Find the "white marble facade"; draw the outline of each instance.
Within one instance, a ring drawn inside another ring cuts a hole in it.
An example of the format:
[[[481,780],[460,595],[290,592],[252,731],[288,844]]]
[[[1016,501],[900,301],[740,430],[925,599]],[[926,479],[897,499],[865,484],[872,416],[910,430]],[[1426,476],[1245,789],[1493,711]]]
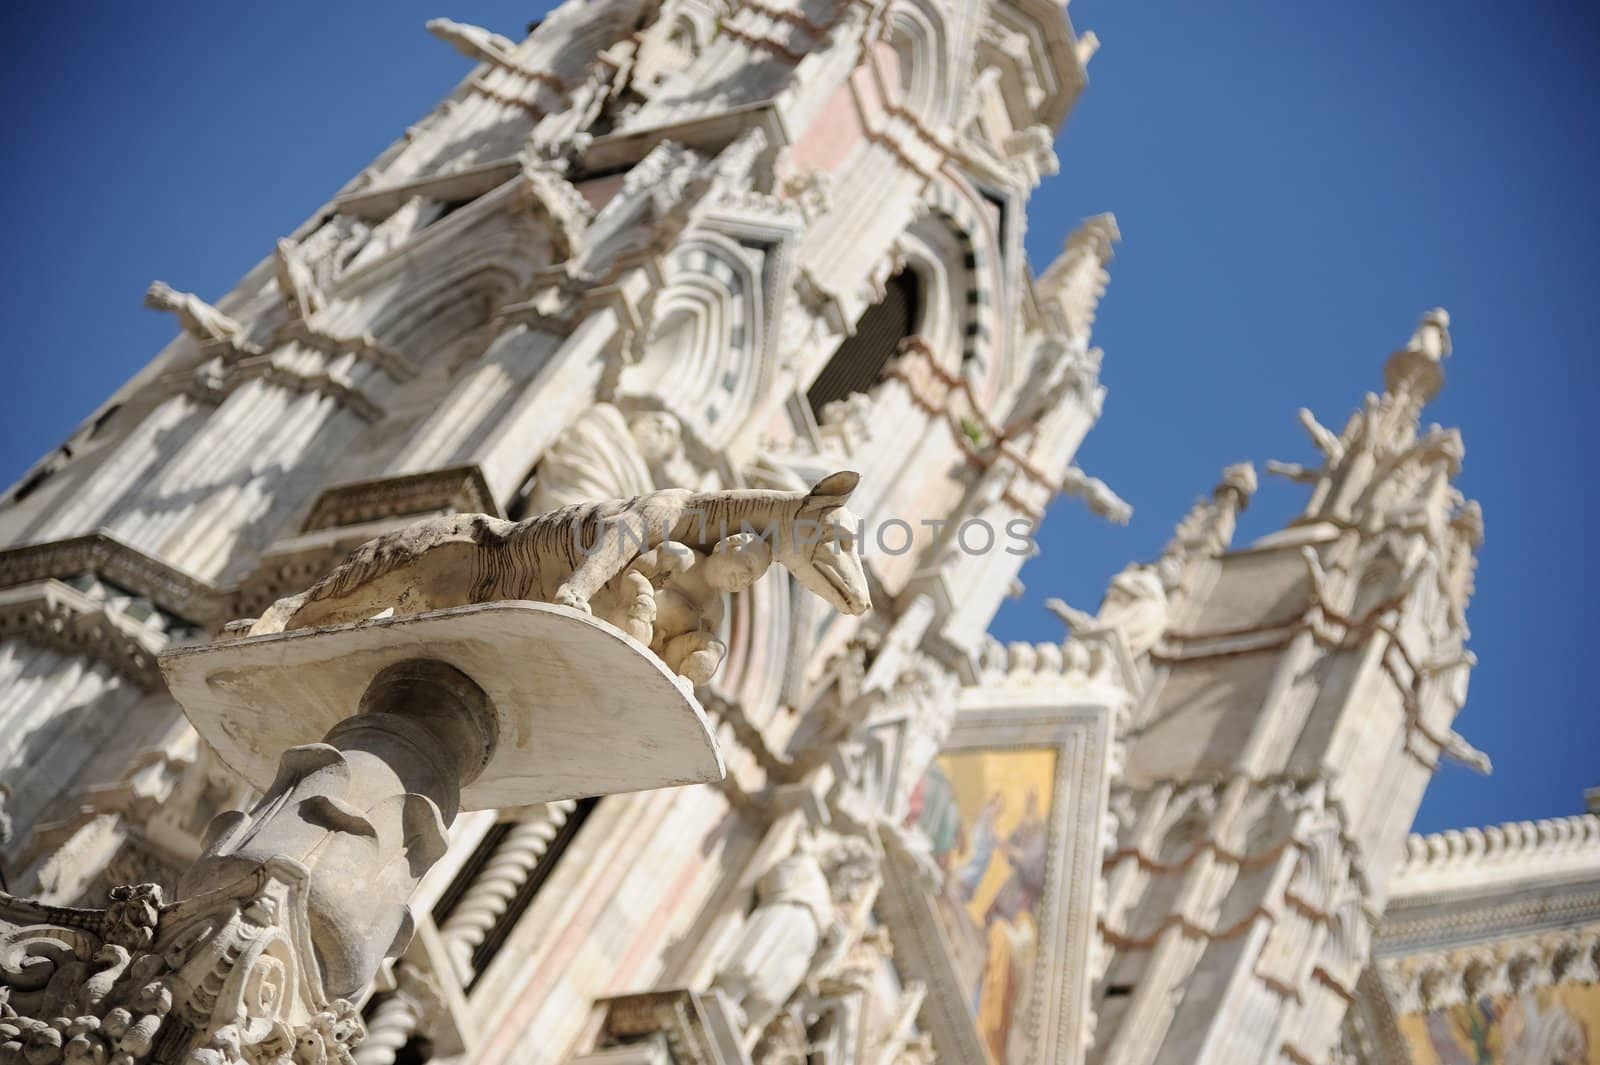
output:
[[[113,885],[179,882],[213,816],[248,804],[253,791],[190,729],[154,664],[163,649],[200,644],[316,582],[356,546],[427,516],[481,513],[518,520],[574,503],[668,490],[803,489],[834,470],[853,469],[870,613],[842,613],[777,566],[714,610],[720,670],[693,673],[727,763],[722,783],[464,813],[413,898],[418,934],[357,998],[368,1029],[356,1062],[605,1063],[1325,1062],[1360,1054],[1379,986],[1400,1011],[1386,907],[1409,912],[1433,845],[1406,841],[1413,813],[1440,757],[1483,760],[1452,728],[1471,663],[1464,617],[1482,518],[1452,487],[1461,438],[1418,421],[1449,353],[1448,318],[1435,311],[1386,365],[1383,386],[1337,435],[1306,414],[1318,464],[1272,467],[1314,487],[1304,517],[1260,543],[1233,549],[1234,523],[1257,487],[1251,466],[1230,467],[1156,560],[1118,574],[1095,614],[1061,604],[1063,640],[1001,647],[985,631],[1029,554],[1007,531],[1031,528],[1061,493],[1118,522],[1129,506],[1073,460],[1104,398],[1091,331],[1119,233],[1111,215],[1089,218],[1036,279],[1021,250],[1030,194],[1057,165],[1051,141],[1082,91],[1094,45],[1052,0],[568,0],[520,41],[442,18],[426,26],[472,67],[459,88],[283,240],[215,306],[158,281],[146,305],[173,315],[177,338],[0,501],[0,785],[6,787],[0,856],[10,891],[56,905],[100,906]],[[1588,828],[1562,835],[1562,886],[1600,882],[1600,839]],[[61,1040],[29,1049],[29,1065],[62,1061]],[[1486,879],[1479,894],[1556,889]],[[1594,959],[1561,972],[1593,981]]]

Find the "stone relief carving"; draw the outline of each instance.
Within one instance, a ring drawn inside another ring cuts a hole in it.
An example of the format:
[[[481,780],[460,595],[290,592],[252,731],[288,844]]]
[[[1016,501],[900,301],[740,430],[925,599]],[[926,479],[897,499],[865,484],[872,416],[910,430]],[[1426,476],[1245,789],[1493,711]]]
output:
[[[586,409],[547,449],[523,495],[522,513],[532,515],[599,498],[627,498],[666,488],[692,488],[704,491],[713,487],[712,478],[700,472],[686,455],[680,420],[666,411],[645,411],[627,415],[610,403],[598,403]]]
[[[1593,925],[1513,938],[1500,942],[1449,950],[1423,952],[1378,964],[1383,985],[1397,1013],[1404,1014],[1440,1009],[1498,994],[1517,994],[1537,988],[1562,984],[1589,984],[1600,982],[1600,935]]]
[[[167,906],[153,884],[114,889],[105,910],[71,910],[0,897],[0,1061],[8,1065],[129,1065],[161,1058],[193,1065],[351,1065],[349,1049],[363,1034],[359,1015],[347,1001],[325,999],[300,967],[313,953],[304,926],[292,922],[306,888],[304,871],[291,863],[273,863],[219,890]]]

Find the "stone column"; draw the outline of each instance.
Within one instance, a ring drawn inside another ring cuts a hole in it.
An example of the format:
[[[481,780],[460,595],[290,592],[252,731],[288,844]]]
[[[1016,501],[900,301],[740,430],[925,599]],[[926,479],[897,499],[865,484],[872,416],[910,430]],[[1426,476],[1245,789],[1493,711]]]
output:
[[[440,933],[459,981],[465,988],[475,975],[472,963],[472,955],[484,941],[543,858],[551,843],[577,808],[575,800],[561,800],[545,806],[511,829],[499,844],[486,864],[440,926]]]
[[[439,661],[412,658],[386,667],[370,682],[356,713],[333,727],[324,742],[293,747],[284,753],[273,785],[251,813],[222,815],[209,831],[207,848],[178,886],[185,897],[206,894],[246,877],[271,859],[299,862],[315,886],[305,902],[311,934],[315,940],[324,988],[334,998],[353,996],[370,981],[386,956],[400,952],[411,937],[412,923],[406,903],[419,880],[448,847],[445,832],[459,810],[461,787],[475,779],[494,749],[498,722],[481,688],[458,669]]]
[[[431,1017],[439,1008],[440,993],[431,980],[407,965],[398,967],[398,986],[380,999],[372,1010],[365,1038],[353,1053],[355,1065],[393,1065],[399,1052],[420,1029],[426,1031]]]

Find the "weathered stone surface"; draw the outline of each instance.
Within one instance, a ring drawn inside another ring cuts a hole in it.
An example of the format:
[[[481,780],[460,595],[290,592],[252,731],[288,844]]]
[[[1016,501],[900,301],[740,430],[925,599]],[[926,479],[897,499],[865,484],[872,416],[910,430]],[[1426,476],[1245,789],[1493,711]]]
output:
[[[1068,638],[1002,644],[984,635],[1060,493],[1119,523],[1132,508],[1074,460],[1106,397],[1093,336],[1120,231],[1112,215],[1088,218],[1032,280],[1015,250],[1030,195],[1058,163],[1050,138],[1075,103],[1098,40],[1044,3],[612,0],[561,4],[522,39],[443,19],[427,27],[475,65],[460,85],[213,305],[157,283],[146,302],[175,316],[180,336],[0,502],[0,779],[17,829],[0,851],[7,882],[100,910],[0,906],[2,1065],[346,1062],[362,997],[375,1033],[359,1065],[423,1057],[501,1064],[709,1062],[925,1065],[930,1061],[1324,1061],[1350,1001],[1349,1057],[1398,1061],[1377,1006],[1592,979],[1584,893],[1600,876],[1600,853],[1587,829],[1501,829],[1405,846],[1406,823],[1439,757],[1487,763],[1452,727],[1471,665],[1465,621],[1483,515],[1452,488],[1462,440],[1419,420],[1451,354],[1447,315],[1431,311],[1342,431],[1302,412],[1314,463],[1269,466],[1313,487],[1303,518],[1254,546],[1231,543],[1255,473],[1239,464],[1183,519],[1160,558],[1117,576],[1095,616],[1063,608]],[[1026,751],[1055,761],[1027,917],[947,907],[953,865],[980,867],[974,823],[935,844],[921,816],[935,759]],[[720,488],[717,507],[771,519],[819,517],[828,534],[813,543],[684,530],[682,515]],[[833,843],[860,854],[861,895],[818,889],[813,866]],[[168,659],[175,691],[219,754],[208,753],[161,687],[156,655],[221,634],[213,647]],[[174,876],[200,858],[176,903],[130,888],[106,908],[101,885]],[[561,543],[575,529],[618,531],[630,544],[583,561]],[[714,786],[635,794],[644,785],[713,780]]]

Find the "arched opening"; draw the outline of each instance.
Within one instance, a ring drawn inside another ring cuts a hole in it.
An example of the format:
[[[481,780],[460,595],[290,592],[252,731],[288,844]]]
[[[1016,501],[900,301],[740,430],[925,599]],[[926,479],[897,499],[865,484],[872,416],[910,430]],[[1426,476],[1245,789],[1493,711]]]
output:
[[[808,390],[807,398],[813,413],[819,417],[827,404],[870,389],[876,383],[903,340],[916,333],[922,310],[920,286],[914,272],[906,269],[889,280],[884,298],[864,312],[854,335],[845,340]]]

